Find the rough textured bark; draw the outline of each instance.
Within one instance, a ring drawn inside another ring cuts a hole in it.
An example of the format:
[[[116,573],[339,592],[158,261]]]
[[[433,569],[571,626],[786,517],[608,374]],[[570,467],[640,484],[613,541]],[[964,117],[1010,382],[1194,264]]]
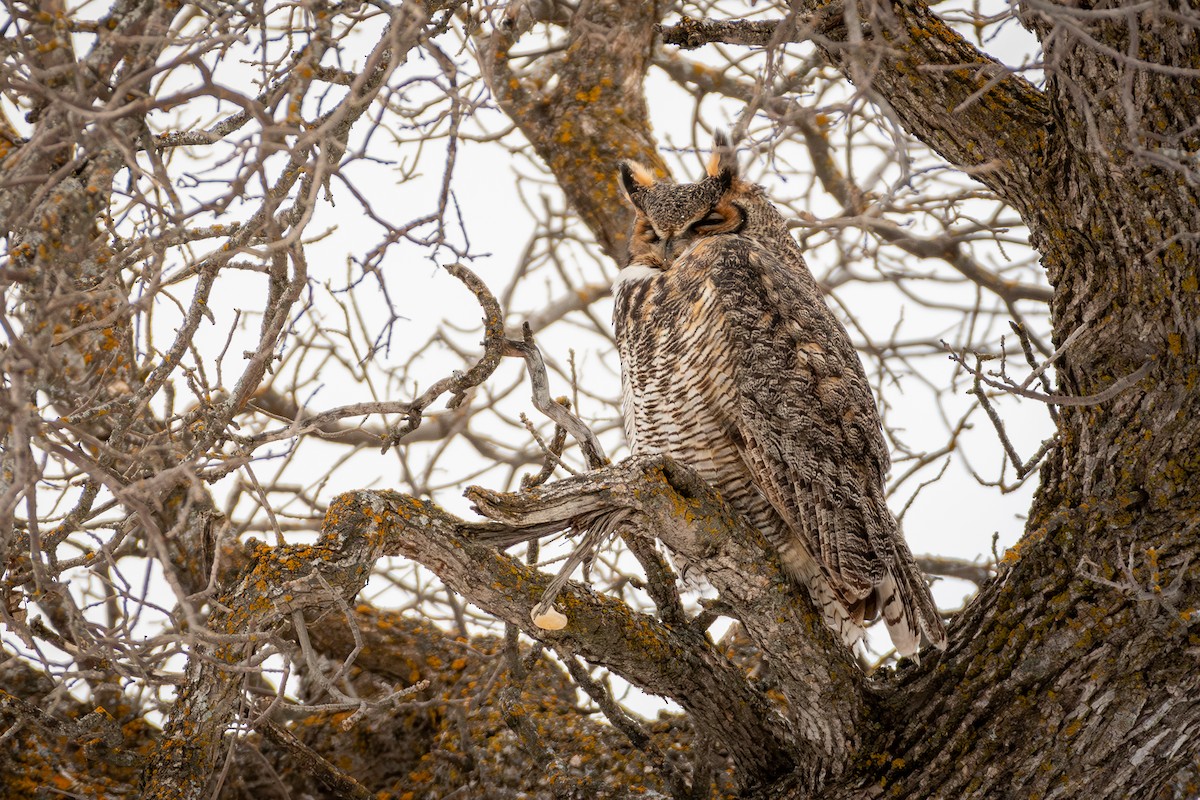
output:
[[[1092,575],[1068,564],[1060,542],[1037,531],[1003,565],[1000,574],[954,622],[947,653],[926,652],[922,665],[866,678],[854,668],[825,672],[820,662],[844,653],[820,628],[810,609],[783,614],[801,604],[786,591],[761,542],[679,467],[634,459],[616,467],[553,485],[533,496],[498,496],[476,490],[472,495],[486,515],[535,534],[617,507],[638,510],[637,528],[652,532],[689,560],[702,558],[731,615],[741,619],[787,697],[784,714],[807,702],[788,737],[811,738],[813,725],[859,725],[844,768],[809,750],[794,772],[761,792],[768,797],[901,797],[1093,796],[1151,796],[1190,762],[1196,709],[1191,697],[1196,652],[1186,582],[1137,588],[1119,574]],[[500,612],[513,593],[505,586],[497,599],[477,583],[496,585],[493,571],[476,562],[461,590],[541,640],[568,640],[567,649],[615,669],[629,680],[686,701],[692,690],[670,680],[671,670],[640,663],[631,667],[612,655],[612,628],[597,626],[572,593],[562,603],[569,621],[564,632],[547,633],[527,624],[521,608]],[[417,521],[404,551],[458,584],[426,522]],[[720,741],[733,750],[753,747],[759,732],[728,725]],[[705,708],[692,706],[692,719],[703,729]],[[538,582],[525,603],[534,605],[544,583]],[[1178,573],[1163,564],[1159,582]],[[734,772],[750,767],[734,758]]]
[[[395,551],[434,569],[443,580],[491,614],[521,628],[524,633],[566,654],[577,655],[607,668],[652,693],[674,698],[689,712],[697,731],[728,748],[744,785],[760,785],[791,770],[803,745],[788,734],[786,721],[772,710],[767,699],[747,686],[740,671],[724,657],[700,631],[666,625],[579,585],[559,596],[558,606],[572,623],[562,631],[545,631],[533,624],[530,614],[549,581],[544,575],[472,539],[469,527],[437,508],[400,495],[392,495],[394,514],[404,523],[407,535],[395,538]],[[586,484],[594,490],[616,476],[604,493],[618,504],[632,502],[635,490],[626,474],[605,472]],[[710,511],[728,521],[728,513],[718,506]],[[670,491],[659,477],[661,490]]]
[[[620,202],[615,165],[624,159],[638,160],[665,176],[666,168],[651,136],[643,86],[654,40],[654,25],[665,11],[658,2],[632,3],[616,0],[599,0],[580,4],[572,13],[551,4],[512,4],[510,22],[479,43],[479,55],[485,78],[502,109],[517,123],[607,255],[622,264],[633,215]],[[535,19],[526,15],[539,8],[550,14],[564,11],[570,38],[563,53],[540,60],[533,70],[517,72],[507,58],[510,47]]]
[[[717,494],[688,470],[668,460],[639,457],[607,470],[557,482],[535,495],[501,495],[474,488],[467,493],[483,515],[518,530],[564,529],[575,520],[586,520],[617,507],[638,512],[638,520],[627,522],[644,537],[660,540],[686,563],[698,565],[767,662],[771,663],[793,727],[789,735],[804,741],[812,775],[837,774],[857,747],[864,710],[863,677],[857,663],[826,626],[794,592],[763,537],[729,512]],[[646,677],[636,673],[628,677],[643,681]]]
[[[385,511],[381,500],[359,506],[331,505],[324,535],[314,546],[260,547],[237,582],[216,600],[217,610],[208,621],[211,640],[197,644],[189,658],[186,679],[170,715],[161,740],[141,778],[144,798],[196,798],[212,780],[218,757],[227,745],[224,735],[240,710],[247,673],[237,668],[251,660],[257,651],[298,615],[318,616],[345,606],[365,584],[375,559],[380,558],[388,530],[373,522]]]
[[[546,656],[496,637],[449,637],[439,626],[361,605],[354,612],[353,624],[364,642],[354,663],[356,686],[364,698],[396,686],[408,687],[425,680],[430,684],[409,703],[369,712],[348,732],[339,724],[347,714],[318,713],[307,717],[292,729],[307,745],[333,759],[374,792],[438,796],[457,789],[462,797],[492,798],[525,791],[548,796],[558,786],[584,797],[620,797],[633,785],[652,791],[667,792],[665,761],[691,752],[697,743],[689,727],[676,717],[647,726],[652,746],[638,747],[612,726],[580,711],[571,677]],[[339,664],[358,647],[350,625],[320,624],[309,627],[314,647]],[[525,718],[540,735],[542,751],[538,752],[509,723],[515,717]],[[299,766],[288,766],[288,784],[299,790],[313,783]],[[311,681],[305,701],[322,701],[324,692]],[[249,790],[232,796],[255,798]],[[729,780],[721,774],[720,785],[729,788]]]

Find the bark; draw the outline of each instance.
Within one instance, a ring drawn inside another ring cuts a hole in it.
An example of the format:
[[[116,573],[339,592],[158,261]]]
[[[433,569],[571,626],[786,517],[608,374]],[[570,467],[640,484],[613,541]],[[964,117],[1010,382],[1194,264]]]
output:
[[[759,785],[790,770],[798,758],[793,749],[802,746],[786,734],[787,725],[762,696],[750,689],[740,671],[719,653],[701,632],[685,627],[670,627],[580,585],[559,595],[558,606],[571,622],[564,631],[545,631],[532,623],[530,614],[549,581],[544,575],[472,539],[462,522],[430,505],[396,494],[390,497],[395,518],[406,534],[394,538],[395,551],[430,567],[449,585],[494,616],[520,628],[525,634],[560,651],[605,667],[652,693],[672,697],[689,711],[697,731],[729,748],[743,784]],[[632,486],[614,483],[614,493],[632,496]]]
[[[616,508],[638,513],[636,521],[627,521],[641,536],[662,541],[683,563],[696,564],[768,662],[787,701],[787,713],[792,723],[791,737],[804,741],[812,775],[836,774],[857,745],[864,702],[862,676],[857,664],[810,608],[796,597],[765,540],[732,514],[714,492],[687,469],[666,459],[632,458],[616,467],[557,482],[535,495],[500,495],[476,488],[467,491],[481,513],[515,530],[526,528],[533,534],[549,529],[563,529]],[[737,733],[719,718],[715,725],[726,727],[722,740],[729,744]],[[637,673],[627,677],[642,682],[648,677]]]
[[[309,627],[313,646],[338,665],[357,650],[353,684],[362,698],[383,696],[394,687],[428,683],[412,700],[366,709],[352,727],[346,726],[347,713],[317,712],[290,728],[301,741],[378,794],[441,796],[457,790],[462,797],[490,798],[514,795],[522,791],[548,796],[554,786],[570,787],[584,797],[620,797],[636,786],[651,792],[666,792],[667,755],[691,754],[697,743],[689,728],[673,718],[648,726],[648,746],[637,746],[612,726],[579,708],[572,678],[552,660],[509,638],[449,636],[436,625],[359,605],[348,624],[318,624]],[[285,779],[296,795],[314,784],[302,766],[284,758]],[[316,681],[310,680],[303,701],[316,704],[329,698]],[[518,717],[541,734],[527,739],[516,730]],[[229,798],[256,796],[248,791],[222,795]]]
[[[633,216],[620,200],[615,166],[624,159],[640,161],[664,176],[668,173],[651,136],[643,86],[654,40],[654,25],[665,11],[658,2],[633,3],[616,0],[585,2],[563,19],[569,36],[563,53],[540,60],[532,70],[518,71],[508,59],[509,50],[528,26],[539,20],[530,9],[543,8],[548,15],[562,11],[555,3],[514,3],[505,24],[479,43],[479,59],[486,80],[500,106],[519,127],[553,173],[559,186],[609,257],[622,265]]]
[[[1152,796],[1194,759],[1196,635],[1187,629],[1196,616],[1187,582],[1138,588],[1118,573],[1114,580],[1068,565],[1057,538],[1034,532],[1001,567],[1001,572],[954,621],[947,653],[926,652],[921,665],[865,677],[855,668],[830,664],[846,653],[823,629],[809,607],[788,591],[764,544],[681,466],[634,458],[615,467],[560,482],[532,495],[497,495],[473,489],[471,495],[485,514],[506,524],[502,531],[465,527],[474,537],[507,541],[575,523],[616,507],[632,512],[627,525],[654,534],[685,559],[703,569],[768,664],[785,700],[777,710],[793,719],[785,736],[795,744],[819,738],[814,731],[837,725],[851,731],[834,759],[811,747],[794,754],[796,770],[760,792],[766,797],[1005,797]],[[521,625],[528,635],[611,668],[630,681],[680,700],[701,731],[711,710],[694,701],[690,684],[674,673],[679,654],[654,664],[629,660],[622,648],[648,646],[644,639],[619,646],[613,636],[621,607],[607,610],[610,625],[602,626],[574,591],[561,600],[568,620],[565,630],[549,633],[526,622],[545,582],[536,580],[523,607],[511,607],[515,586],[503,586],[503,573],[476,559],[468,570],[445,562],[469,546],[443,544],[426,520],[416,520],[403,552],[425,563],[490,612]],[[763,731],[726,722],[720,741],[734,753],[734,769],[745,789],[756,789],[743,772],[757,767],[736,756],[762,743]],[[1176,565],[1161,565],[1157,581],[1180,574]],[[726,678],[712,685],[723,699],[730,688]]]
[[[223,737],[220,750],[232,756],[220,796],[224,800],[272,800],[285,797],[346,797],[368,787],[373,796],[447,796],[485,800],[524,792],[550,798],[567,786],[581,798],[627,798],[632,788],[665,794],[667,774],[705,756],[705,750],[682,718],[669,717],[644,726],[648,740],[637,743],[576,703],[577,688],[568,675],[546,656],[495,637],[455,637],[428,622],[361,604],[306,621],[309,640],[315,651],[337,666],[352,658],[351,684],[365,704],[355,712],[320,710],[332,698],[316,676],[306,672],[302,716],[265,703],[255,710],[256,730],[276,729],[262,734],[251,731],[241,738]],[[139,718],[121,725],[112,718],[129,715],[128,705],[100,711],[69,696],[54,696],[54,680],[14,658],[0,666],[0,713],[9,746],[0,762],[0,798],[26,800],[57,788],[96,798],[141,797],[137,777],[159,745],[162,733]],[[520,736],[508,720],[517,714],[539,733],[530,738]],[[728,774],[713,773],[719,792],[733,790]],[[276,744],[282,732],[305,749]],[[397,688],[416,692],[394,700]]]

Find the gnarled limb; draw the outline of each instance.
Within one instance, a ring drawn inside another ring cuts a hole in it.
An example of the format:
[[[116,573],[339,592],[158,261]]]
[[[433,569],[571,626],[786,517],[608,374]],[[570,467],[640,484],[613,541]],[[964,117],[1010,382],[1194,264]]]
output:
[[[798,735],[821,756],[821,771],[836,774],[858,741],[860,722],[865,713],[862,691],[863,675],[850,654],[790,584],[762,536],[733,514],[716,493],[689,469],[664,458],[643,456],[629,459],[614,467],[560,481],[532,494],[500,494],[473,487],[467,494],[485,516],[536,537],[620,508],[631,512],[630,522],[643,536],[658,537],[682,560],[698,569],[719,593],[721,598],[770,662],[784,692]]]
[[[1186,731],[1196,724],[1197,707],[1180,699],[1197,688],[1185,665],[1195,657],[1185,646],[1197,602],[1194,574],[1198,527],[1192,526],[1177,537],[1169,560],[1142,565],[1136,557],[1115,582],[1063,568],[1064,547],[1092,546],[1115,517],[1113,509],[1071,515],[1028,540],[952,625],[948,652],[929,658],[923,666],[869,682],[837,663],[844,654],[812,616],[786,616],[798,605],[772,584],[778,577],[753,545],[755,540],[686,469],[651,458],[636,458],[602,471],[565,480],[528,495],[501,495],[474,488],[469,494],[485,514],[506,526],[478,531],[506,543],[566,526],[615,507],[629,509],[641,530],[656,535],[705,574],[763,652],[794,716],[798,734],[813,743],[814,726],[854,725],[840,754],[854,756],[847,766],[836,763],[814,784],[802,766],[769,789],[767,796],[861,797],[864,786],[887,787],[901,797],[992,796],[1011,788],[1047,796],[1104,796],[1105,787],[1150,789],[1186,757]]]
[[[225,732],[241,710],[244,682],[264,656],[263,648],[286,626],[294,613],[304,614],[307,618],[338,609],[355,597],[368,578],[373,564],[383,555],[389,532],[386,499],[366,494],[362,499],[344,495],[330,507],[322,536],[315,545],[268,547],[262,544],[251,556],[251,562],[238,581],[216,599],[207,634],[198,634],[187,665],[186,682],[170,712],[163,739],[143,777],[143,798],[198,798],[210,779],[226,741]]]
[[[737,778],[743,786],[761,785],[801,767],[812,786],[829,759],[792,733],[789,725],[771,706],[767,698],[749,684],[742,671],[722,656],[700,630],[669,627],[614,600],[572,583],[559,595],[558,604],[568,618],[567,627],[553,632],[534,626],[529,615],[550,578],[479,541],[480,535],[496,528],[468,524],[425,502],[390,492],[362,492],[343,496],[339,502],[372,507],[381,499],[386,504],[382,518],[371,527],[387,530],[385,552],[405,556],[424,564],[456,591],[497,618],[517,626],[535,640],[611,670],[646,691],[671,698],[688,710],[697,732],[725,745],[735,765]],[[572,513],[603,506],[603,498],[596,501],[585,496],[597,491],[612,497],[630,497],[644,489],[629,482],[640,473],[617,466],[573,479],[580,502],[567,501]],[[720,516],[708,517],[715,507],[696,505],[695,525],[711,524],[719,531],[726,524]],[[662,498],[657,504],[648,500],[646,508],[658,508],[659,522],[674,518],[665,514],[669,495],[675,495],[660,477]],[[549,510],[531,523],[548,531],[557,523]],[[546,487],[530,494],[537,496],[551,491]]]

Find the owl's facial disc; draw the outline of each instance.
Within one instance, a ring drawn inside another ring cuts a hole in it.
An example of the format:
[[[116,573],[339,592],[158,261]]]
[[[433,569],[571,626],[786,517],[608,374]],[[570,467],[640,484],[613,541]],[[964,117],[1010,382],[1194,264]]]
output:
[[[695,183],[678,185],[668,181],[657,181],[650,170],[633,162],[622,163],[619,170],[620,186],[629,202],[637,213],[630,249],[630,263],[660,269],[668,268],[693,245],[704,237],[739,232],[745,224],[746,211],[732,199],[743,186],[738,180],[731,152],[718,147],[708,166],[708,175]]]
[[[660,268],[668,268],[694,244],[704,238],[725,234],[735,234],[742,230],[746,217],[744,210],[733,201],[723,198],[708,208],[702,208],[678,224],[672,224],[674,220],[657,219],[640,214],[635,225],[635,239],[641,247],[642,263]]]

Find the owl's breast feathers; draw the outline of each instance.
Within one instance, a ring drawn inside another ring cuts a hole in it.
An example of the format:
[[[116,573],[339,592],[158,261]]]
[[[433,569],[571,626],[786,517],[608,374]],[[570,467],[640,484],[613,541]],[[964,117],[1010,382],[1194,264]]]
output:
[[[693,467],[774,544],[789,572],[807,587],[831,626],[850,644],[862,637],[864,623],[882,613],[900,653],[915,653],[922,633],[934,644],[944,645],[945,634],[929,593],[886,505],[883,490],[889,459],[870,385],[845,330],[826,305],[797,248],[789,241],[782,249],[750,237],[727,235],[701,238],[664,271],[631,263],[615,283],[614,325],[622,363],[622,405],[625,428],[634,453],[663,453]]]

